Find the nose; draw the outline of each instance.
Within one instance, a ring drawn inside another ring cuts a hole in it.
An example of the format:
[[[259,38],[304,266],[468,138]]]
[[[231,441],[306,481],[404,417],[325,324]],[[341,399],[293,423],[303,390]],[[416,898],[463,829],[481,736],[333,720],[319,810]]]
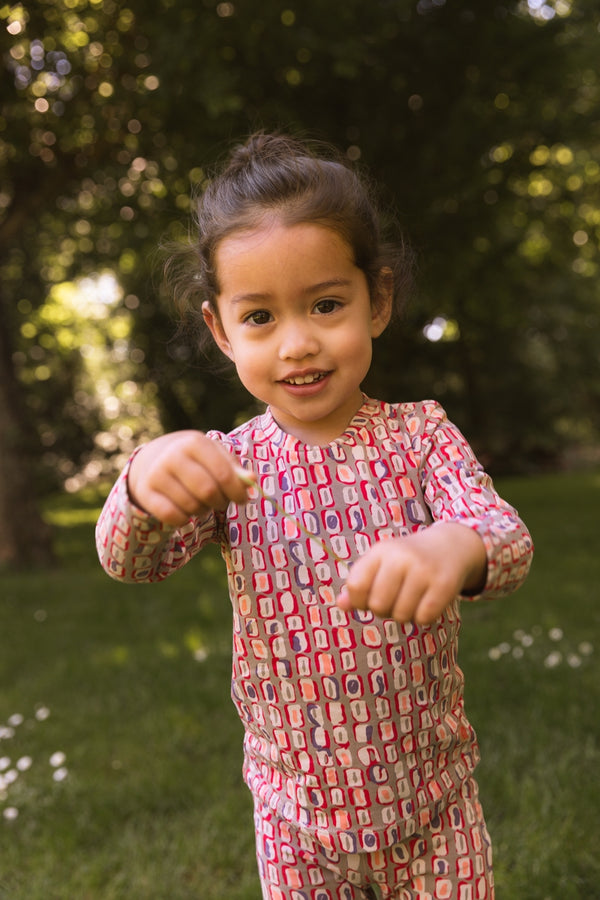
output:
[[[288,322],[280,325],[279,344],[279,356],[280,360],[292,359],[298,361],[317,354],[320,346],[315,330],[307,320],[299,317],[295,317]]]

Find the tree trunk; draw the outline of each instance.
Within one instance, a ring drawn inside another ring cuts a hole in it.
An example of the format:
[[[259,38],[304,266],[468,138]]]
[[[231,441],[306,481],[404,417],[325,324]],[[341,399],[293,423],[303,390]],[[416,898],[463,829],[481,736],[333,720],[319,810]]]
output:
[[[32,442],[29,438],[33,431],[29,424],[20,386],[14,372],[11,342],[7,330],[7,314],[0,301],[0,567],[14,569],[48,565],[54,561],[51,530],[42,517],[38,505],[34,487]]]

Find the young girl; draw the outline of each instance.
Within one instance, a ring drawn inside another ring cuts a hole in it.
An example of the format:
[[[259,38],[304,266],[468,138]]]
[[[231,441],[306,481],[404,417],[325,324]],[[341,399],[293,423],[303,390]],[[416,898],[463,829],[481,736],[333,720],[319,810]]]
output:
[[[526,576],[532,552],[531,538],[515,510],[500,498],[463,437],[436,402],[387,403],[366,397],[360,386],[371,364],[372,345],[404,300],[408,254],[385,247],[369,188],[345,163],[291,138],[259,133],[237,149],[197,202],[198,237],[186,258],[171,260],[181,312],[204,325],[249,392],[265,404],[265,411],[228,434],[188,430],[163,436],[137,450],[108,497],[97,528],[98,551],[105,570],[118,580],[159,581],[187,562],[209,542],[218,542],[226,564],[233,612],[233,699],[244,726],[244,777],[254,797],[258,863],[263,895],[268,900],[349,900],[353,898],[493,898],[491,849],[473,775],[479,757],[476,737],[463,709],[463,676],[456,662],[461,598],[498,597],[517,589]]]

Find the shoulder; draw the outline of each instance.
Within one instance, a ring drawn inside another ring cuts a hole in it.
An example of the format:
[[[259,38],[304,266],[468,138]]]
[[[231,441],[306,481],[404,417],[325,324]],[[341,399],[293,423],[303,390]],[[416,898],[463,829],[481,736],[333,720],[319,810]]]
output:
[[[206,433],[209,438],[223,444],[227,449],[238,453],[245,447],[249,445],[265,439],[264,435],[263,418],[262,414],[257,416],[239,425],[231,431],[226,433],[215,429],[210,430]]]
[[[381,415],[385,418],[392,431],[401,431],[407,433],[412,437],[429,435],[442,425],[448,423],[448,417],[443,407],[435,400],[427,399],[422,401],[395,403],[391,403],[383,401],[373,401],[379,406]]]

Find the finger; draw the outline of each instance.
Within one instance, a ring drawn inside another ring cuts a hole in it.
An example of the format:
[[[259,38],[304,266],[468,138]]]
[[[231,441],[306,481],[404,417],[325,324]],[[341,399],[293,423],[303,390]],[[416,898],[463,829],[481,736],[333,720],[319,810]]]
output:
[[[204,486],[199,488],[199,478],[191,463],[179,460],[174,470],[162,468],[156,472],[149,473],[145,492],[145,508],[162,521],[172,525],[181,525],[191,517],[205,515],[212,507],[211,499],[217,492],[210,484],[210,475],[204,476]]]
[[[230,499],[224,494],[222,489],[209,471],[190,462],[180,461],[175,474],[162,474],[158,487],[152,487],[151,480],[147,489],[149,493],[146,503],[147,510],[166,524],[178,526],[184,524],[193,516],[202,517],[213,509],[226,508]],[[242,498],[245,499],[247,488],[243,485]],[[249,478],[248,483],[254,483]],[[189,488],[190,483],[194,488]]]
[[[215,441],[200,434],[190,449],[192,458],[202,471],[197,471],[196,476],[202,479],[202,489],[210,492],[202,499],[214,508],[225,508],[230,501],[241,503],[246,500],[249,483],[253,483],[252,475],[247,475],[246,471],[240,466],[235,457]],[[210,477],[206,478],[206,472]]]
[[[424,567],[419,560],[406,552],[406,545],[397,544],[394,548],[394,553],[383,556],[372,584],[367,607],[380,617],[390,617],[400,622],[405,623],[412,621],[419,605],[429,586],[430,580],[429,567]]]
[[[413,617],[415,624],[420,625],[427,625],[431,624],[439,619],[443,612],[455,598],[458,592],[450,586],[437,587],[431,588],[423,594],[415,609]]]
[[[231,499],[245,501],[247,489],[239,477],[239,471],[234,458],[222,448],[199,432],[184,432],[165,439],[158,453],[150,455],[150,459],[144,467],[144,459],[138,460],[133,485],[130,478],[130,487],[134,501],[139,497],[143,508],[168,524],[181,525],[193,515],[200,516],[214,508],[226,508]]]
[[[394,606],[392,616],[403,623],[411,621],[418,625],[428,625],[439,619],[444,610],[455,598],[459,593],[460,589],[456,579],[440,571],[428,563],[422,562],[411,567]]]
[[[242,502],[246,499],[247,489],[239,476],[239,470],[234,457],[214,441],[199,432],[185,432],[173,441],[166,444],[163,453],[154,460],[146,479],[148,487],[172,499],[174,506],[189,515],[200,514],[208,508],[225,509],[230,501]]]
[[[398,622],[405,624],[412,622],[416,623],[415,614],[419,607],[426,590],[425,586],[422,581],[412,578],[403,583],[394,600],[387,614],[391,618]]]
[[[372,612],[379,617],[391,617],[396,609],[401,610],[405,609],[407,605],[407,591],[406,586],[409,573],[400,559],[387,566],[379,566],[371,585],[367,605]],[[406,621],[413,609],[409,609],[401,621]]]
[[[340,605],[345,609],[353,608],[362,609],[367,609],[372,583],[377,572],[378,562],[376,557],[373,553],[368,553],[355,562],[339,596]]]
[[[160,493],[156,492],[149,495],[149,500],[144,508],[152,515],[165,525],[178,527],[186,524],[193,515],[200,515],[200,513],[191,512],[176,504],[171,497]]]

